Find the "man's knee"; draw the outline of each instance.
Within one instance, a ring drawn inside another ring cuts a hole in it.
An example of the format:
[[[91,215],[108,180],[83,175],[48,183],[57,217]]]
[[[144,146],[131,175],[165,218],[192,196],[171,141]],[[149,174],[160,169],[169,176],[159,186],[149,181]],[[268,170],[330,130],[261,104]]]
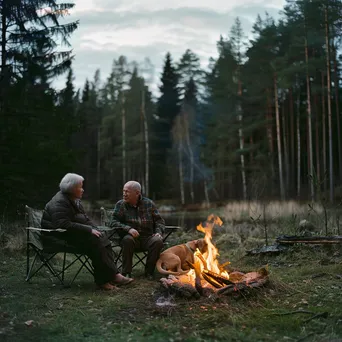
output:
[[[160,251],[163,247],[164,246],[163,241],[160,237],[154,236],[153,238],[152,236],[151,247],[151,248],[156,249],[160,249]]]
[[[128,234],[123,237],[121,242],[122,246],[134,246],[135,244],[135,242],[134,237]]]

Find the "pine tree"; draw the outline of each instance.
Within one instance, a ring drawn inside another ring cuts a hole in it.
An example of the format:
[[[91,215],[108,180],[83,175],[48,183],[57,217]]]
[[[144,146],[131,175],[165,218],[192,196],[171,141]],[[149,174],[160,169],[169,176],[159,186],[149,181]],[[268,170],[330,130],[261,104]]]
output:
[[[167,183],[167,157],[172,147],[172,140],[171,131],[176,117],[180,110],[180,105],[178,83],[178,78],[175,67],[172,62],[171,54],[167,53],[162,74],[160,90],[161,94],[157,103],[157,116],[152,129],[153,133],[151,138],[152,142],[151,176],[152,181],[151,185],[152,191],[156,196],[160,196],[160,195]]]

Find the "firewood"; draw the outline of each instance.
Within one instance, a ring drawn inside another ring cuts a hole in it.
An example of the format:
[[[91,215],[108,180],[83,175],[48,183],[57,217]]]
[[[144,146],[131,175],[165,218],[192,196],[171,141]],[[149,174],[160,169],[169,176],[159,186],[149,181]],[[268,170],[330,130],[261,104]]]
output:
[[[207,274],[202,272],[202,275],[205,280],[212,285],[217,288],[222,288],[220,287],[224,286],[224,284],[218,281],[211,277]]]
[[[226,294],[224,295],[230,294],[234,292],[240,292],[248,290],[252,288],[255,288],[260,287],[264,285],[268,282],[268,277],[264,277],[266,278],[259,278],[258,280],[247,282],[249,283],[244,282],[228,285],[217,290],[217,294]]]
[[[207,267],[207,263],[202,254],[200,253],[196,253],[196,256],[200,259],[203,264],[204,269],[205,269],[209,268]]]
[[[217,281],[225,285],[233,284],[232,283],[229,279],[214,272],[209,270],[203,270],[202,274],[204,273],[208,275],[212,278],[213,278]]]
[[[232,263],[228,261],[218,266],[220,271],[223,272],[225,272],[228,271],[224,268]]]

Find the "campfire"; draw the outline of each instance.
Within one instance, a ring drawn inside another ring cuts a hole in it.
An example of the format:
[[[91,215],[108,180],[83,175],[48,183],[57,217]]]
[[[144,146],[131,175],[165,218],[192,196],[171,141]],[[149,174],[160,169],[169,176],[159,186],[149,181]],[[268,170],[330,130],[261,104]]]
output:
[[[189,264],[190,270],[187,274],[176,276],[170,275],[166,278],[159,279],[163,286],[181,295],[188,291],[186,297],[204,295],[210,294],[215,292],[219,294],[229,294],[234,292],[262,286],[268,281],[268,273],[266,269],[262,268],[255,272],[243,273],[243,272],[228,270],[225,268],[231,263],[228,261],[220,264],[218,259],[219,255],[219,251],[213,243],[212,238],[213,230],[215,226],[221,227],[223,223],[219,217],[214,215],[210,215],[205,223],[197,225],[197,230],[205,234],[204,239],[207,244],[207,251],[202,254],[198,248],[194,253],[194,262]]]

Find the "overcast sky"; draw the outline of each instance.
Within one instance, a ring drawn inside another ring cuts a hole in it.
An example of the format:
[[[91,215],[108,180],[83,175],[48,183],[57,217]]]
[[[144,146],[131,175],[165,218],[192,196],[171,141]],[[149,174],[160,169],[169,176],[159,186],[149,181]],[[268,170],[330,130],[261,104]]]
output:
[[[157,88],[165,54],[169,51],[176,62],[188,47],[199,56],[203,67],[207,66],[210,57],[216,57],[216,43],[220,35],[227,36],[236,17],[240,18],[245,34],[249,36],[258,13],[263,17],[266,11],[275,18],[279,18],[279,12],[285,4],[285,0],[124,0],[74,0],[75,8],[70,13],[66,20],[80,20],[79,28],[73,34],[71,41],[75,59],[73,65],[76,87],[83,87],[86,78],[92,79],[96,69],[100,68],[102,81],[106,79],[110,72],[113,59],[124,55],[131,61],[142,62],[145,57],[149,57],[155,68],[153,87]],[[57,80],[55,84],[58,88],[64,87],[65,77]]]

